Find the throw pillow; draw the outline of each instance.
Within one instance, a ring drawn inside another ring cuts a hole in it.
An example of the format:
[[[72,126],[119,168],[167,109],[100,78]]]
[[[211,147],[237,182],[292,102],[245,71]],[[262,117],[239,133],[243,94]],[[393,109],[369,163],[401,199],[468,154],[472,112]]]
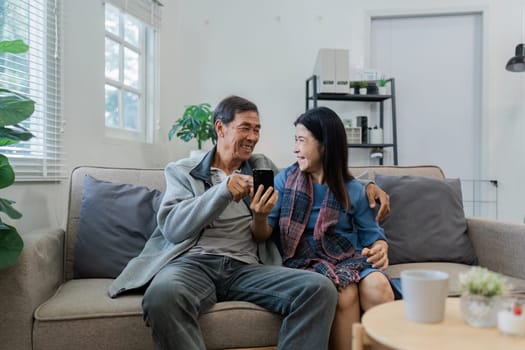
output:
[[[389,241],[389,258],[391,264],[418,262],[450,262],[470,264],[477,264],[477,259],[472,244],[467,234],[467,224],[462,203],[461,183],[459,179],[440,179],[418,176],[389,176],[376,174],[375,183],[390,195],[390,202],[391,212],[381,224]]]
[[[129,260],[139,254],[157,225],[156,216],[163,194],[157,190],[151,190],[143,186],[102,181],[86,175],[84,180],[79,223],[75,245],[75,254],[74,273],[76,278],[114,278],[118,276]]]

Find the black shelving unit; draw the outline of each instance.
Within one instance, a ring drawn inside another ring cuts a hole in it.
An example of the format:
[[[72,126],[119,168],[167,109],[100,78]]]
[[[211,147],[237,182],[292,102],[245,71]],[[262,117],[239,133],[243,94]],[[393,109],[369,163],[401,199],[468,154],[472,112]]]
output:
[[[396,117],[395,88],[395,82],[394,78],[388,79],[386,83],[390,85],[390,90],[391,94],[387,95],[370,94],[362,95],[339,93],[320,93],[317,91],[318,81],[318,77],[315,74],[306,80],[305,110],[309,110],[311,104],[313,108],[318,107],[318,101],[349,101],[379,103],[379,125],[384,131],[384,102],[387,100],[391,100],[392,135],[392,143],[372,144],[349,144],[348,148],[381,148],[392,148],[393,150],[394,165],[398,165],[397,144]],[[380,164],[383,164],[383,160],[380,158]]]

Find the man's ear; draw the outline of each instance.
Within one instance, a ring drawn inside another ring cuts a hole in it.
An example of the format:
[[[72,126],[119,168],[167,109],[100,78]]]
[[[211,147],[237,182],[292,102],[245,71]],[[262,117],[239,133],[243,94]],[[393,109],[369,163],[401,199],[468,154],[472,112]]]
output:
[[[217,137],[224,137],[224,133],[223,130],[225,126],[223,122],[220,120],[216,120],[214,126],[215,126],[215,130],[217,135]]]

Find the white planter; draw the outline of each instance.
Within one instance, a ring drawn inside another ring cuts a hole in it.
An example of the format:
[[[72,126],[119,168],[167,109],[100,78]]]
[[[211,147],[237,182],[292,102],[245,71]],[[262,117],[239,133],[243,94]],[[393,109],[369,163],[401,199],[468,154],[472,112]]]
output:
[[[387,90],[386,86],[382,86],[384,87],[378,87],[378,91],[379,95],[387,95]]]
[[[477,295],[473,295],[465,293],[460,296],[460,305],[462,317],[466,323],[474,327],[495,327],[497,323],[497,314],[500,307],[500,297],[488,297]]]
[[[367,88],[359,88],[359,94],[362,95],[366,95],[367,93]]]
[[[381,128],[377,128],[377,127],[369,130],[369,143],[374,144],[382,144],[383,142],[383,129]]]

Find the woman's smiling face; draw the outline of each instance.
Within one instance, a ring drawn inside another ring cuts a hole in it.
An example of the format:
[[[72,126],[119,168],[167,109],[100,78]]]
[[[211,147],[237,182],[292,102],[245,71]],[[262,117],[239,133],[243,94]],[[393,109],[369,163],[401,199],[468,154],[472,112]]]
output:
[[[301,124],[297,124],[295,128],[295,139],[294,150],[300,170],[314,175],[317,174],[322,174],[323,170],[323,148],[319,142],[305,126]]]

